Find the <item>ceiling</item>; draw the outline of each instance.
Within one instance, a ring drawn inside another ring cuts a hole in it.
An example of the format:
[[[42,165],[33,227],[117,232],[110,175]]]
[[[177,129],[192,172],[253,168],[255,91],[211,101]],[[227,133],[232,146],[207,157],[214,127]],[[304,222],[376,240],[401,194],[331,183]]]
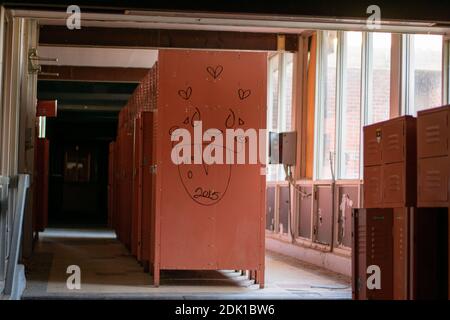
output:
[[[38,54],[43,57],[58,58],[58,62],[46,61],[41,61],[43,65],[81,66],[110,67],[135,68],[151,68],[157,60],[158,51],[149,49],[108,48],[92,47],[73,47],[51,46],[38,46]]]
[[[137,85],[136,83],[93,82],[41,80],[38,83],[38,100],[58,100],[58,111],[92,111],[112,113],[117,113],[127,102]]]

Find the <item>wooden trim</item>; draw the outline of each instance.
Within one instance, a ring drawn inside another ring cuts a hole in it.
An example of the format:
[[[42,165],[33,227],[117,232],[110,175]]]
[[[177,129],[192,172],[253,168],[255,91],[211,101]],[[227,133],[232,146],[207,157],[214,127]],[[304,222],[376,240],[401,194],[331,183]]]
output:
[[[42,72],[47,73],[58,73],[60,76],[41,74],[38,76],[38,80],[55,80],[59,81],[63,80],[70,81],[81,81],[116,82],[140,82],[150,69],[144,68],[132,68],[110,67],[73,66],[42,65]]]
[[[273,51],[277,51],[278,39],[279,34],[271,33],[262,33],[219,31],[185,30],[146,29],[128,28],[118,28],[84,27],[78,30],[69,30],[66,26],[42,25],[40,31],[40,35],[39,44],[51,46],[85,46],[108,47],[153,48],[181,48],[204,49],[244,50]],[[285,51],[297,51],[297,35],[293,34],[285,34]]]
[[[305,167],[304,178],[313,178],[314,162],[314,151],[315,113],[316,76],[317,62],[317,33],[314,33],[311,37],[311,44],[309,56],[310,58],[307,70],[307,77],[306,100],[306,107],[303,124],[306,129],[305,136],[306,140],[305,161]]]
[[[298,137],[297,150],[297,163],[294,174],[295,179],[312,179],[313,175],[314,157],[314,127],[315,105],[316,57],[316,33],[309,33],[299,37],[298,46],[298,51],[294,60],[293,99],[293,117]]]
[[[302,174],[302,170],[304,167],[304,163],[305,153],[303,139],[304,141],[304,129],[302,124],[304,100],[305,76],[305,58],[307,55],[307,51],[305,55],[305,39],[302,35],[298,39],[298,51],[295,55],[293,61],[293,81],[292,86],[293,90],[292,95],[292,116],[294,127],[294,129],[297,133],[296,163],[294,174],[294,178],[297,179],[301,178]]]

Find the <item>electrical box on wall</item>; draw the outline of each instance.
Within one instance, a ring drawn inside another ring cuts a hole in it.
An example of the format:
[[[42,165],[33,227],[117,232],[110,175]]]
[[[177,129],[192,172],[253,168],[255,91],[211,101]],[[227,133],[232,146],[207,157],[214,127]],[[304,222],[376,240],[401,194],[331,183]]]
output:
[[[279,133],[275,132],[269,132],[269,164],[274,164],[295,165],[296,161],[296,132],[294,131],[292,132],[283,132]]]

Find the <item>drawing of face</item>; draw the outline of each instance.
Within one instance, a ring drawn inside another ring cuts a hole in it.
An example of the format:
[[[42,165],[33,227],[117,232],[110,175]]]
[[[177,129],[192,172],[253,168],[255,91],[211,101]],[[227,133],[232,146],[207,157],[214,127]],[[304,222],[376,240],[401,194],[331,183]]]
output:
[[[180,180],[189,196],[197,203],[201,205],[208,206],[218,203],[225,195],[230,183],[232,170],[232,165],[228,164],[213,164],[209,165],[204,163],[202,164],[181,164],[177,166]],[[200,146],[192,144],[193,149]]]
[[[232,164],[207,164],[202,161],[202,164],[194,164],[194,151],[196,147],[201,153],[210,142],[203,142],[200,144],[194,144],[197,142],[191,142],[192,158],[191,164],[181,164],[177,165],[180,182],[190,198],[199,205],[208,206],[214,205],[220,202],[226,194],[232,178]],[[223,144],[216,146],[222,149],[224,157],[230,151],[226,149],[225,138],[225,129],[235,129],[244,125],[245,121],[239,117],[233,107],[213,110],[203,109],[190,105],[189,101],[195,93],[195,89],[189,86],[178,90],[178,97],[186,102],[189,106],[183,120],[173,125],[168,132],[170,136],[175,129],[181,128],[188,129],[193,137],[193,132],[196,121],[202,121],[202,113],[214,112],[214,119],[224,119],[220,128],[216,128],[222,132]],[[207,73],[215,80],[219,78],[224,70],[222,66],[206,66]],[[238,88],[233,94],[237,95],[239,101],[247,99],[251,94],[251,90]],[[240,152],[245,147],[247,140],[243,137],[237,137],[235,147],[234,153]],[[203,123],[204,131],[210,129],[207,123]],[[172,147],[180,145],[176,142],[173,142]]]

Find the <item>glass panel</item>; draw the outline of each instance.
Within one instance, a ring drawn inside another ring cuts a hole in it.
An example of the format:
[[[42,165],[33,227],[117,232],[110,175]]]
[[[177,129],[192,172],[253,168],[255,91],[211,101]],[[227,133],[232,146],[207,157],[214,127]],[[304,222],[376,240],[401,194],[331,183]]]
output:
[[[284,76],[283,83],[283,95],[282,99],[283,101],[282,116],[281,131],[292,131],[292,95],[293,73],[293,53],[284,53],[284,61],[285,67],[283,75]]]
[[[268,123],[268,129],[272,131],[277,130],[278,126],[278,104],[279,96],[278,98],[279,82],[279,59],[278,55],[274,55],[276,56],[271,57],[269,61],[269,95],[268,118],[269,116]]]
[[[342,111],[342,120],[340,128],[341,132],[341,146],[339,151],[340,163],[340,168],[339,177],[342,179],[352,179],[359,178],[360,135],[361,101],[361,62],[362,36],[362,32],[344,32],[343,68]]]
[[[390,83],[391,61],[391,33],[372,33],[368,35],[373,39],[370,42],[368,62],[369,63],[368,78],[368,113],[368,124],[371,124],[389,119],[390,115]]]
[[[434,107],[441,105],[442,91],[441,87],[442,75],[442,36],[438,35],[410,35],[410,79],[409,83],[410,87],[409,91],[409,114],[416,115],[417,111]]]
[[[269,99],[268,122],[268,127],[269,131],[280,132],[292,130],[292,93],[293,71],[293,53],[285,53],[272,56],[269,61]],[[285,179],[285,173],[282,165],[268,165],[267,181],[277,181]],[[279,70],[281,66],[283,69]],[[280,64],[280,59],[282,60]]]
[[[335,143],[336,97],[336,80],[337,46],[337,31],[325,31],[322,38],[321,69],[321,73],[318,80],[320,83],[320,94],[321,104],[319,140],[318,159],[318,179],[331,179],[330,155],[334,159]]]

